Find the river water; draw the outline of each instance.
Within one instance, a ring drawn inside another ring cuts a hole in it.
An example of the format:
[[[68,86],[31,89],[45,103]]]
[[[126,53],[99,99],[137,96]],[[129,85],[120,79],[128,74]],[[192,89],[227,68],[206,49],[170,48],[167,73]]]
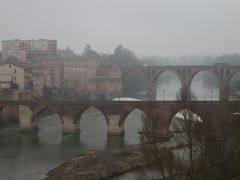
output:
[[[37,120],[39,129],[38,133],[31,133],[27,134],[19,133],[19,129],[18,124],[9,124],[0,128],[0,180],[30,180],[43,179],[48,171],[65,161],[71,158],[89,150],[103,150],[121,148],[127,145],[138,143],[138,131],[141,126],[140,115],[141,117],[141,112],[136,110],[129,114],[125,124],[125,133],[124,137],[107,136],[107,129],[106,122],[102,114],[97,110],[92,108],[85,111],[80,121],[80,125],[81,131],[80,135],[62,135],[61,130],[61,125],[59,117],[56,115],[52,115],[42,116]]]

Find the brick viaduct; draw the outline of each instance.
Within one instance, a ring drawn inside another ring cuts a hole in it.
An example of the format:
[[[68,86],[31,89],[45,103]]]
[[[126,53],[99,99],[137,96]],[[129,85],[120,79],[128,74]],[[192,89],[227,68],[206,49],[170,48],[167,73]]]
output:
[[[172,72],[179,78],[181,85],[182,88],[186,88],[187,92],[187,95],[183,94],[181,95],[182,99],[182,100],[186,98],[190,99],[191,89],[191,85],[192,81],[196,74],[203,71],[208,72],[212,74],[217,78],[219,85],[219,100],[222,101],[228,101],[229,95],[229,82],[233,75],[240,71],[240,65],[231,65],[227,63],[217,63],[213,65],[203,66],[151,66],[133,67],[129,67],[123,68],[123,76],[126,76],[132,72],[140,71],[140,72],[144,74],[147,80],[146,95],[149,100],[156,100],[156,92],[157,80],[159,76],[163,73],[167,71]]]
[[[214,125],[223,118],[232,118],[233,113],[240,112],[240,102],[226,102],[194,101],[190,101],[183,103],[180,101],[109,101],[83,101],[75,102],[53,101],[32,101],[28,102],[26,101],[22,102],[18,101],[0,101],[0,108],[10,108],[14,109],[19,119],[19,125],[22,131],[30,131],[37,127],[36,118],[44,109],[50,109],[54,112],[59,115],[62,123],[62,133],[78,133],[80,129],[79,124],[81,116],[86,109],[93,107],[101,111],[105,118],[108,129],[108,135],[120,135],[124,133],[124,123],[129,113],[136,109],[140,110],[153,121],[154,131],[158,133],[164,133],[168,132],[171,120],[176,113],[184,109],[188,109],[197,114],[201,117],[203,121],[208,121]]]

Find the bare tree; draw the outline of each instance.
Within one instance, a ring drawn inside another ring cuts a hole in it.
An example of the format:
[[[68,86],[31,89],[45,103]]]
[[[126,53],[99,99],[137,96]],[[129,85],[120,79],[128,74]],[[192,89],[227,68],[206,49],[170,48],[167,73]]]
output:
[[[142,120],[143,124],[142,128],[140,132],[140,139],[142,150],[146,157],[146,160],[152,162],[156,162],[156,167],[157,169],[160,173],[160,177],[164,179],[169,177],[169,176],[173,175],[176,170],[175,169],[173,159],[174,161],[173,155],[170,148],[164,148],[163,143],[169,140],[169,137],[165,136],[160,137],[153,132],[153,122],[146,116],[142,116]]]
[[[229,118],[229,109],[219,109],[215,110],[222,113],[222,117],[214,124],[214,128],[208,120],[204,121],[194,113],[189,110],[192,109],[191,104],[186,99],[180,102],[184,110],[180,111],[173,121],[171,127],[172,133],[160,136],[154,133],[152,120],[143,116],[143,126],[140,133],[140,140],[144,154],[145,154],[147,159],[154,159],[160,173],[159,179],[225,179],[229,179],[233,177],[240,177],[240,129],[240,118],[233,121]],[[204,115],[204,119],[209,116],[206,112],[202,111],[200,115]],[[175,144],[175,146],[171,146],[171,144]],[[182,94],[188,94],[183,92],[182,92]]]

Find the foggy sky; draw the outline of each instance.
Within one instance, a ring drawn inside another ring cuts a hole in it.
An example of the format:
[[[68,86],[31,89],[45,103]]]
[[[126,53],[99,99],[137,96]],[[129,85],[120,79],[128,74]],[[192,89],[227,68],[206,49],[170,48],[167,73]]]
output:
[[[89,43],[96,51],[111,53],[119,43],[134,51],[138,55],[190,55],[212,55],[240,53],[240,0],[84,0],[0,0],[0,40],[16,39],[54,39],[58,40],[58,48],[63,48],[70,46],[76,53],[81,53],[85,44]]]

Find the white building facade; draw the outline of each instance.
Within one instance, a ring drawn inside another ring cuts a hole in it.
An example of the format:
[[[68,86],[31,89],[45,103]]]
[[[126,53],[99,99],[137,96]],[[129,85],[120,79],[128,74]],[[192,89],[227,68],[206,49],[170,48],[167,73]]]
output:
[[[13,87],[14,87],[19,90],[24,90],[24,83],[25,85],[24,76],[24,68],[16,66],[12,64],[8,64],[8,63],[0,66],[0,88],[3,89],[9,89]]]

